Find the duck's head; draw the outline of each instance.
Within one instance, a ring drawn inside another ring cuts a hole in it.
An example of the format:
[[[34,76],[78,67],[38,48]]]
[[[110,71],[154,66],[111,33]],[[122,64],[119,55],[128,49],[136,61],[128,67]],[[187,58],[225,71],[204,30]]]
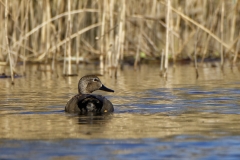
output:
[[[93,75],[89,75],[82,77],[79,81],[78,86],[78,90],[79,94],[88,94],[93,92],[97,90],[101,90],[109,92],[114,92],[114,90],[112,90],[104,86],[98,77]]]

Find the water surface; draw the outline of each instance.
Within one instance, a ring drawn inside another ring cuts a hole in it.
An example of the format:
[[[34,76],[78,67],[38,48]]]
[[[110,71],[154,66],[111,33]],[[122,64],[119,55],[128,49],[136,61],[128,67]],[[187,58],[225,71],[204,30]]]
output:
[[[77,93],[77,85],[79,78],[84,75],[100,73],[99,67],[89,65],[78,65],[78,77],[61,77],[62,69],[59,64],[54,74],[47,71],[39,71],[38,65],[30,65],[27,71],[26,76],[15,80],[16,85],[12,86],[9,79],[0,79],[0,159],[117,159],[202,159],[239,159],[240,155],[240,111],[239,102],[240,94],[239,70],[235,67],[231,68],[227,64],[222,72],[219,67],[213,68],[209,64],[199,68],[199,78],[195,79],[195,69],[190,65],[170,67],[167,79],[161,78],[159,74],[159,66],[155,65],[149,66],[141,66],[137,71],[130,66],[124,66],[123,70],[118,72],[117,80],[108,74],[99,77],[106,86],[115,90],[114,94],[99,91],[95,93],[103,94],[114,104],[115,110],[114,114],[103,116],[80,116],[64,113],[64,107],[67,101]]]

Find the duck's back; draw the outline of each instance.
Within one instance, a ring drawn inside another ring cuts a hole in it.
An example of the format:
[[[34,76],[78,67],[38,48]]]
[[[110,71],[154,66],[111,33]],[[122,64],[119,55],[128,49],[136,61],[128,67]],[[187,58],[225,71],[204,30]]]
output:
[[[102,113],[113,112],[114,110],[112,103],[104,97],[100,95],[90,94],[77,94],[69,100],[65,107],[65,111],[71,113],[80,113],[93,112]]]

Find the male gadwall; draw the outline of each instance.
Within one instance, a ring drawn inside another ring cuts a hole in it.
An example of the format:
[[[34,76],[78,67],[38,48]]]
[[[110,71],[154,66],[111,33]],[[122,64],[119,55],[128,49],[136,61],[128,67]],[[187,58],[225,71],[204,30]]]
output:
[[[106,87],[102,84],[100,80],[97,76],[90,75],[82,77],[79,81],[78,86],[78,94],[71,98],[67,103],[65,107],[65,111],[71,113],[86,113],[90,112],[99,113],[104,113],[113,112],[114,110],[113,106],[111,102],[101,95],[91,94],[93,92],[97,90],[101,90],[109,92],[114,92],[114,90],[112,90]]]

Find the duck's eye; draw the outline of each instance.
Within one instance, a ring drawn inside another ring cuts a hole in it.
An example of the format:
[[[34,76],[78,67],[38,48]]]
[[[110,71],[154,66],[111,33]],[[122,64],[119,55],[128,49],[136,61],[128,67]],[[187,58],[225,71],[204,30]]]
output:
[[[99,80],[95,78],[94,77],[93,81],[96,82]]]

